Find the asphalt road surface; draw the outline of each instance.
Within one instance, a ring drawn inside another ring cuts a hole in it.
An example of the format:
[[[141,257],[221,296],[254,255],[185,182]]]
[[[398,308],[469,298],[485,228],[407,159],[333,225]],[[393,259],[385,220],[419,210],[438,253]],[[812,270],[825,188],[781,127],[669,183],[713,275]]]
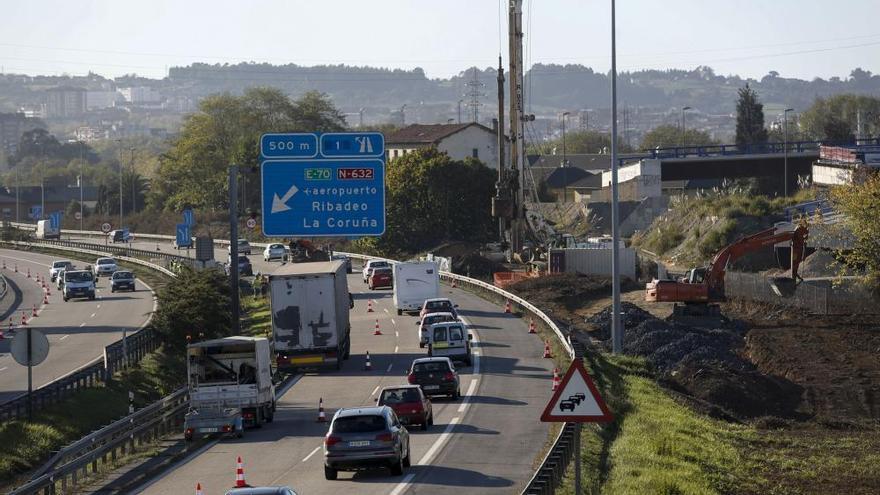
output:
[[[341,370],[304,374],[280,397],[274,423],[246,431],[243,439],[219,439],[196,451],[160,477],[150,481],[137,492],[149,494],[188,493],[200,482],[206,495],[221,494],[234,484],[236,456],[242,456],[249,485],[288,485],[302,493],[366,494],[445,493],[457,489],[462,493],[512,493],[521,489],[533,473],[533,466],[548,436],[548,426],[537,420],[550,396],[552,362],[541,357],[542,345],[521,320],[504,313],[501,308],[463,291],[443,288],[460,306],[462,315],[474,335],[476,360],[473,367],[460,367],[462,398],[456,401],[439,398],[434,401],[435,424],[429,431],[411,430],[412,466],[401,476],[392,476],[385,470],[356,473],[341,472],[338,481],[324,480],[322,442],[328,424],[316,422],[318,401],[322,398],[329,419],[337,408],[373,404],[378,390],[384,386],[406,383],[405,373],[412,359],[426,355],[418,346],[416,317],[396,315],[389,291],[368,291],[357,271],[348,278],[356,302],[352,314],[352,355]],[[366,350],[372,358],[372,371],[363,371]],[[367,313],[367,301],[374,298],[374,313]],[[372,335],[377,319],[383,336]]]
[[[46,334],[50,345],[49,355],[43,363],[33,368],[33,387],[38,388],[101,357],[105,346],[121,338],[124,330],[130,333],[145,325],[154,309],[153,293],[138,279],[136,292],[110,293],[109,281],[106,277],[98,279],[96,300],[73,299],[65,303],[53,283],[48,305],[43,305],[43,288],[34,278],[38,274],[47,278],[51,262],[60,257],[12,250],[0,250],[0,268],[4,260],[7,268],[1,269],[9,284],[8,292],[0,302],[0,316],[4,337],[0,342],[0,402],[9,400],[27,391],[27,377],[26,368],[16,363],[9,352],[14,332],[9,332],[10,317],[16,329],[20,328],[23,313],[29,326]],[[94,259],[75,258],[71,258],[79,268],[94,263]],[[33,307],[37,307],[38,317],[32,317]],[[26,277],[29,269],[32,277]]]

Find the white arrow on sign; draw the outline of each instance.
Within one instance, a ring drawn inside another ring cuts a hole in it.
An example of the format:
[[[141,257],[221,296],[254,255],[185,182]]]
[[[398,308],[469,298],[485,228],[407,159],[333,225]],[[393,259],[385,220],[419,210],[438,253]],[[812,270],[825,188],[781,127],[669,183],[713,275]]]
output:
[[[292,209],[286,204],[298,191],[298,187],[294,184],[284,195],[283,197],[279,197],[275,192],[272,205],[271,212],[272,214],[285,211]]]

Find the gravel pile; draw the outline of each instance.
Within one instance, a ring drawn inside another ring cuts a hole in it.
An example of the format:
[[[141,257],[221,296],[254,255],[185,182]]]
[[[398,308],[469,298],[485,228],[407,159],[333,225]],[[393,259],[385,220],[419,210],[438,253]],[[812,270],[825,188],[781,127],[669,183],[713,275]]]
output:
[[[610,339],[611,317],[612,310],[610,306],[590,317],[585,319],[585,321],[592,337],[602,340],[606,340]],[[662,322],[662,321],[632,303],[621,302],[621,310],[623,314],[623,324],[626,329],[632,328],[648,320]]]

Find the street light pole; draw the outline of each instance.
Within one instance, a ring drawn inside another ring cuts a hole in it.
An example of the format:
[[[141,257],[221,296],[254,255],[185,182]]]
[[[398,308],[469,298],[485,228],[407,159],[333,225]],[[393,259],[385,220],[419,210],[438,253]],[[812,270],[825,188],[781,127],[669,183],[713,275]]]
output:
[[[566,121],[567,117],[571,113],[566,111],[562,115],[562,128],[563,148],[562,153],[563,157],[562,161],[563,171],[563,203],[567,202],[567,174],[566,131]]]
[[[135,175],[134,158],[135,148],[131,146],[130,150],[131,156],[130,166],[132,174],[131,175],[131,182],[132,204],[131,212],[132,214],[136,213],[136,207],[135,184]]]
[[[400,109],[401,117],[401,122],[403,128],[405,125],[405,109],[407,105],[405,104],[403,104]]]
[[[614,354],[622,354],[624,337],[621,317],[619,243],[620,242],[618,193],[617,124],[617,83],[616,60],[616,25],[615,0],[611,0],[611,103],[612,107],[611,122],[612,127],[611,134],[611,186],[612,206],[611,210],[612,232],[612,332],[612,349]]]
[[[680,146],[684,146],[686,140],[685,138],[686,134],[685,115],[685,111],[690,110],[692,107],[686,106],[681,108],[681,123]]]
[[[463,102],[463,100],[461,99],[459,100],[458,101],[458,119],[457,121],[460,125],[461,121],[461,105]]]
[[[783,124],[784,140],[784,196],[788,198],[788,181],[788,140],[787,121],[788,123],[787,114],[795,110],[791,108],[784,109],[784,120]]]
[[[83,224],[84,220],[83,209],[84,193],[83,195],[84,171],[84,142],[79,140],[80,148],[80,176],[79,180],[80,184],[80,200],[79,204],[80,208],[80,231],[84,230]]]

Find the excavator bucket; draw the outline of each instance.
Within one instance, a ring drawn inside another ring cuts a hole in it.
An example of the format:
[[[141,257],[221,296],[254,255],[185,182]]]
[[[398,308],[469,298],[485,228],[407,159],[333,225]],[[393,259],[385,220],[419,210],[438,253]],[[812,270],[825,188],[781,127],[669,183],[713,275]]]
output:
[[[773,277],[768,280],[771,289],[778,297],[792,297],[795,293],[797,286],[797,281],[790,277]]]

